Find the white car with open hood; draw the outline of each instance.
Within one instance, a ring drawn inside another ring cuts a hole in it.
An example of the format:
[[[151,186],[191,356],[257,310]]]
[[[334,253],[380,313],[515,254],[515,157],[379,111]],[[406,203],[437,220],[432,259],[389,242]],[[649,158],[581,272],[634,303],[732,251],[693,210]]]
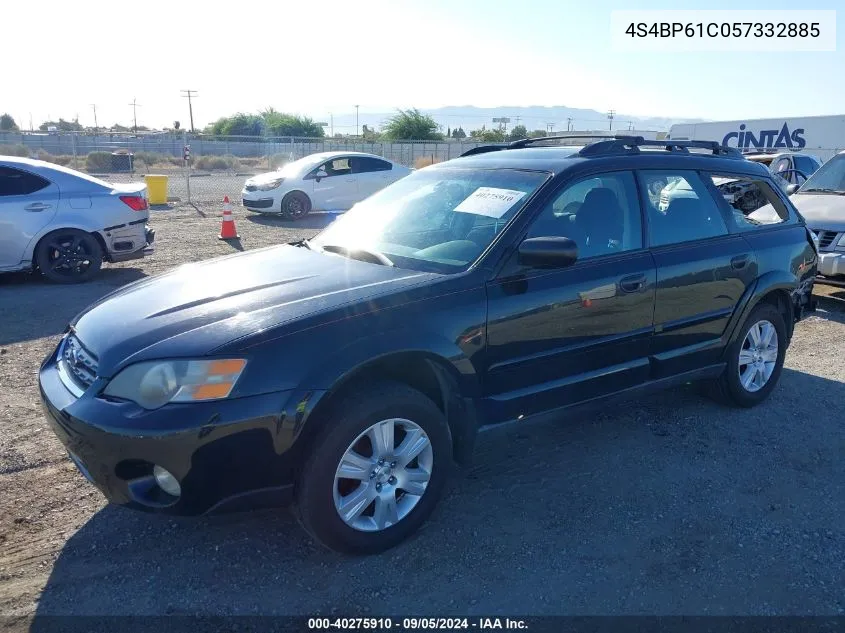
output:
[[[242,202],[244,207],[253,212],[280,214],[290,219],[300,219],[313,210],[328,211],[346,211],[358,202],[410,173],[410,169],[381,157],[371,154],[356,152],[327,152],[313,154],[287,164],[276,171],[257,175],[247,180],[242,192]]]

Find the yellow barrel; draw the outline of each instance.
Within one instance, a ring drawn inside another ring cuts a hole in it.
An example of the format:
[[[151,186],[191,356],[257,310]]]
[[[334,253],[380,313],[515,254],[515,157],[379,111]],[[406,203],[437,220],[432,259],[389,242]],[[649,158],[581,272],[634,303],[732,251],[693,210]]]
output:
[[[146,175],[145,179],[148,190],[148,199],[150,204],[157,205],[167,204],[167,194],[168,176],[164,175]]]

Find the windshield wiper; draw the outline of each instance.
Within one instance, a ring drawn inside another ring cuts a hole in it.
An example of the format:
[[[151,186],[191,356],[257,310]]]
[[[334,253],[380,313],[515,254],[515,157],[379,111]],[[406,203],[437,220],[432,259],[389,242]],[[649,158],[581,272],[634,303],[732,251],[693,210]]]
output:
[[[828,193],[838,195],[845,195],[845,191],[828,188],[809,188],[800,190],[800,193],[807,193],[811,192],[816,193]]]
[[[348,247],[340,245],[327,244],[322,246],[322,250],[342,255],[348,258],[362,260],[387,266],[394,267],[396,266],[387,256],[380,252],[375,250],[356,247]]]
[[[309,240],[303,239],[299,239],[301,240],[296,240],[288,243],[289,245],[297,247],[304,247],[309,250],[313,250],[311,246],[308,241]]]

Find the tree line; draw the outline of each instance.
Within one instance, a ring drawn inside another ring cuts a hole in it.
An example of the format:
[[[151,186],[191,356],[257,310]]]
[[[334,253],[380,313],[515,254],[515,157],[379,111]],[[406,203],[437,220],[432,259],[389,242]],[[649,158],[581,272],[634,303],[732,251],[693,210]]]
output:
[[[361,136],[366,140],[439,140],[468,138],[483,142],[501,142],[546,136],[546,131],[538,129],[530,131],[523,125],[517,125],[509,130],[499,127],[488,128],[484,125],[467,133],[461,126],[455,128],[447,127],[445,131],[434,119],[415,108],[404,110],[400,109],[384,123],[380,132],[363,125]],[[206,126],[202,131],[206,134],[220,136],[324,138],[325,129],[309,117],[280,112],[271,107],[254,114],[241,112],[230,116],[222,117]],[[76,120],[67,121],[61,118],[57,121],[46,121],[39,126],[39,130],[46,131],[52,128],[63,132],[88,131]],[[0,131],[19,131],[19,126],[9,114],[0,114]],[[116,124],[110,128],[101,128],[105,131],[115,132],[150,131],[146,126],[130,127]],[[179,121],[175,121],[170,131],[178,131],[181,127]]]

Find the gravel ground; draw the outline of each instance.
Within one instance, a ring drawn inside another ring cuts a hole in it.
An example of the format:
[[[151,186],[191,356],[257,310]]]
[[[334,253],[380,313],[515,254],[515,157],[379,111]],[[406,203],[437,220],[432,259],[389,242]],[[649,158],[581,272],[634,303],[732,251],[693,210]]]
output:
[[[780,385],[768,401],[752,411],[723,408],[687,389],[673,390],[597,413],[577,415],[561,421],[500,428],[482,435],[473,465],[454,482],[438,510],[417,536],[390,552],[371,558],[345,558],[322,549],[306,537],[286,510],[193,519],[171,519],[106,506],[99,494],[77,473],[44,422],[38,402],[35,370],[70,318],[91,301],[126,282],[188,262],[308,236],[326,222],[318,216],[298,225],[236,213],[240,245],[217,241],[219,208],[199,207],[156,212],[157,252],[151,259],[107,267],[95,282],[73,287],[51,286],[29,275],[0,276],[0,518],[0,614],[431,614],[845,614],[845,430],[845,317],[830,299],[821,312],[798,325]]]

